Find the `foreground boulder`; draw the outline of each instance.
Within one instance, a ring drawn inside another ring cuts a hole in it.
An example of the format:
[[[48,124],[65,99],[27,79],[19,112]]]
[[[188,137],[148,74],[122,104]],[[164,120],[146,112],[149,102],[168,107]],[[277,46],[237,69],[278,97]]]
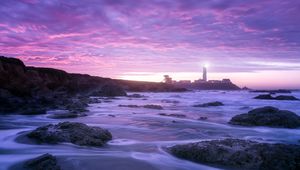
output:
[[[37,128],[37,129],[27,134],[27,138],[28,137],[35,140],[36,142],[41,143],[47,143],[54,144],[64,142],[69,142],[77,145],[96,146],[102,146],[108,141],[112,139],[112,137],[111,133],[107,130],[103,129],[99,127],[91,127],[86,125],[82,123],[68,122],[64,122],[54,125],[52,124]]]
[[[225,105],[221,102],[215,101],[217,102],[212,102],[201,104],[195,105],[192,107],[206,107],[217,106],[221,106]]]
[[[225,168],[244,169],[260,169],[271,170],[293,169],[295,170],[300,168],[300,145],[271,144],[254,142],[254,141],[241,140],[237,139],[226,139],[220,140],[205,141],[180,145],[176,145],[167,149],[169,152],[177,157],[200,163],[219,166],[224,166]]]
[[[299,100],[299,99],[293,96],[281,95],[274,97],[269,94],[265,94],[263,95],[259,95],[253,98],[256,99],[271,100]]]
[[[26,162],[25,161],[24,167],[25,169],[32,170],[59,170],[61,169],[57,162],[56,158],[50,154],[47,153],[47,154],[42,155],[36,158],[30,160]]]
[[[274,107],[268,106],[260,108],[259,108],[252,110],[247,113],[234,116],[230,121],[229,123],[234,125],[251,126],[265,126],[274,127],[291,128],[295,128],[300,127],[300,116],[292,112],[284,110],[280,110]]]

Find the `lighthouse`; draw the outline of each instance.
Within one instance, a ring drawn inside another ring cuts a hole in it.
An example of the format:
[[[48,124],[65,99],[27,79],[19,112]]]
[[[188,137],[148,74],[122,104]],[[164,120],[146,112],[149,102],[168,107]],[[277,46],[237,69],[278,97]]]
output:
[[[207,66],[205,64],[203,67],[203,81],[207,81]]]

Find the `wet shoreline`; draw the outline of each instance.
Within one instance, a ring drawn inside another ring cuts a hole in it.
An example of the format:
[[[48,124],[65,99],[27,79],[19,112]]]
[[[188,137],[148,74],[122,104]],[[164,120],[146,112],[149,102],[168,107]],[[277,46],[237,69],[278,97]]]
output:
[[[24,116],[26,115],[9,115],[1,116],[1,140],[0,154],[2,169],[15,168],[11,167],[24,161],[45,153],[50,153],[58,157],[58,162],[64,162],[62,167],[72,168],[76,167],[81,168],[88,166],[89,169],[96,169],[97,162],[102,161],[107,162],[103,167],[117,168],[127,166],[131,169],[140,169],[141,167],[151,169],[208,169],[207,165],[198,164],[176,158],[163,150],[164,147],[205,140],[232,138],[237,138],[270,143],[299,144],[300,134],[300,129],[291,129],[260,127],[247,127],[235,126],[227,124],[228,120],[233,116],[247,111],[259,106],[270,105],[276,106],[282,109],[288,109],[300,114],[300,107],[297,103],[286,101],[258,101],[252,98],[255,94],[241,91],[237,92],[226,92],[225,94],[221,91],[206,91],[204,92],[191,92],[174,94],[166,93],[140,93],[148,97],[146,101],[140,98],[119,97],[111,102],[106,102],[90,104],[89,108],[88,116],[69,119],[53,119],[46,117],[49,115]],[[80,122],[92,126],[99,126],[107,129],[113,134],[113,140],[108,142],[103,148],[87,147],[77,146],[72,144],[66,143],[55,145],[37,145],[24,142],[16,141],[21,132],[29,131],[46,124],[53,123],[57,123],[62,121]],[[159,110],[143,108],[123,108],[117,106],[121,104],[134,104],[138,105],[153,104],[162,106],[164,110]],[[221,101],[225,106],[206,108],[195,108],[191,105],[207,102],[208,101]],[[159,115],[160,113],[173,114],[183,114],[187,116],[182,118],[176,117]],[[197,120],[201,116],[207,116],[208,120]],[[164,102],[167,100],[177,101],[179,102]],[[299,98],[300,93],[293,94]],[[123,162],[118,165],[118,161]],[[163,164],[161,160],[165,160]]]

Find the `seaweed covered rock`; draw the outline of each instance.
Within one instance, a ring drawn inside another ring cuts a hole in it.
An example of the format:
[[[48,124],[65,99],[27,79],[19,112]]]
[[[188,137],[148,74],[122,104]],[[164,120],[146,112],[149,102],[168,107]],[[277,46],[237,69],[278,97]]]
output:
[[[69,142],[77,145],[96,146],[102,146],[108,141],[112,139],[112,135],[111,134],[108,130],[100,128],[101,127],[91,127],[86,125],[82,123],[70,122],[63,122],[55,125],[51,124],[44,126],[38,128],[27,134],[27,138],[28,137],[35,140],[36,142],[40,143],[44,143],[55,144],[63,142]]]
[[[184,144],[182,145],[176,145],[167,149],[170,153],[176,156],[176,157],[200,163],[218,166],[224,166],[225,168],[242,169],[255,169],[270,170],[295,169],[295,170],[300,168],[300,145],[273,144],[265,143],[260,143],[252,141],[235,139],[226,139],[222,140],[202,141],[201,142]]]
[[[234,116],[229,122],[229,123],[234,125],[251,126],[265,126],[274,127],[291,128],[295,128],[300,127],[300,116],[290,111],[284,110],[280,110],[274,107],[268,106],[264,107],[258,108],[252,110],[247,113],[242,114]]]

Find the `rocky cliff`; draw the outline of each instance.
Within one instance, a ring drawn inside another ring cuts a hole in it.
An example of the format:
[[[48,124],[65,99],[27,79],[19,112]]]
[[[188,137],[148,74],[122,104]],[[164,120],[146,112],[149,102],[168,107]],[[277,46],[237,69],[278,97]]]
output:
[[[74,96],[87,97],[91,95],[106,96],[125,96],[127,93],[123,90],[130,91],[181,91],[185,89],[177,89],[172,86],[161,83],[155,83],[120,80],[116,80],[108,78],[97,77],[84,74],[72,74],[61,70],[50,68],[27,67],[21,60],[15,58],[11,58],[0,56],[0,113],[13,112],[20,112],[28,114],[33,114],[36,112],[41,112],[40,108],[47,108],[66,107],[66,105],[74,105]],[[37,108],[37,110],[32,110],[33,108]]]

